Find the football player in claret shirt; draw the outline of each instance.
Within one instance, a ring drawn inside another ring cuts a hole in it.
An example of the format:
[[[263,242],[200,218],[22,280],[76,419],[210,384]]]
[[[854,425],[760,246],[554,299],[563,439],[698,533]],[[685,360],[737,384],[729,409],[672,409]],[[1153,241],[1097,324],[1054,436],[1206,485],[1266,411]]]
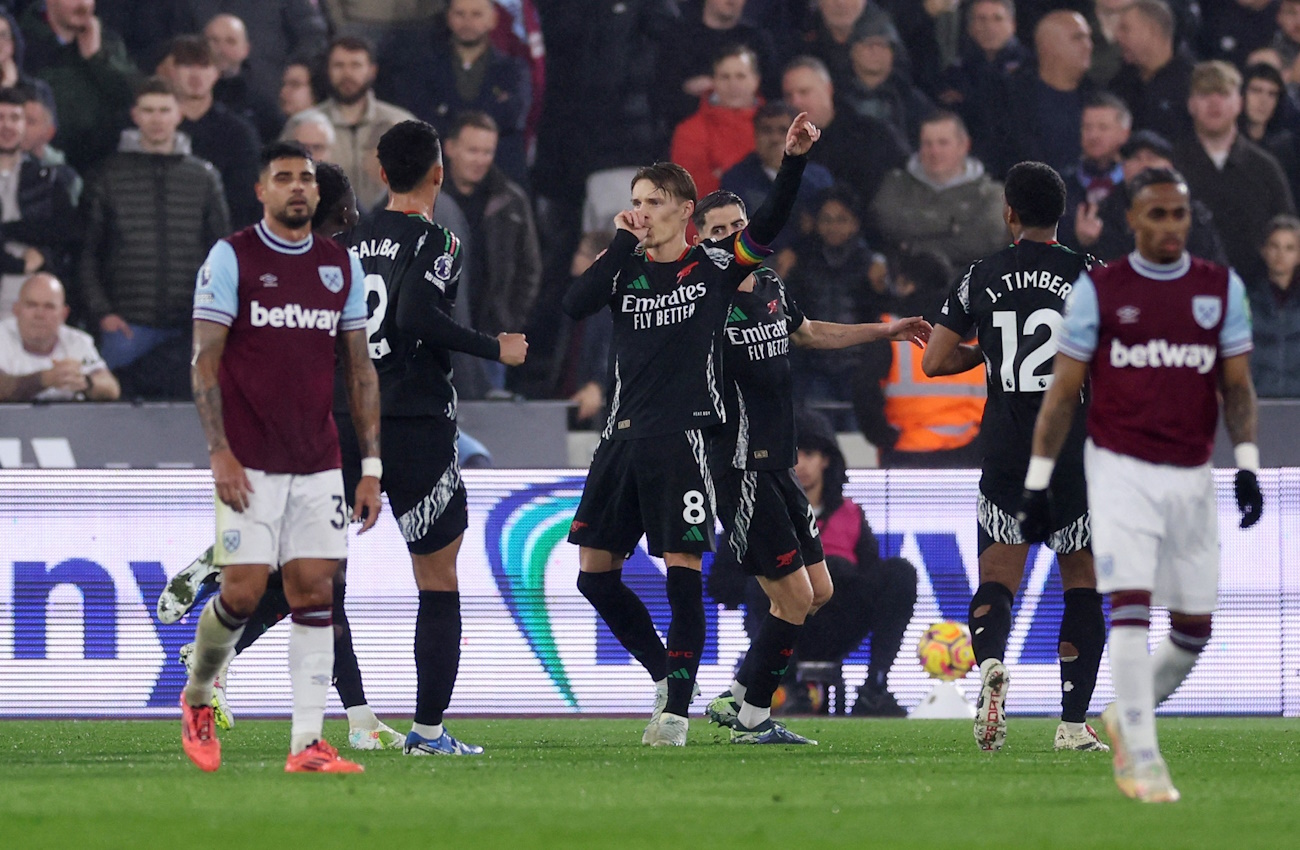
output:
[[[1223,421],[1236,450],[1236,495],[1243,529],[1257,523],[1264,503],[1257,479],[1256,400],[1248,362],[1252,341],[1244,284],[1234,271],[1189,255],[1185,249],[1192,216],[1187,185],[1176,171],[1153,168],[1133,179],[1127,216],[1137,249],[1126,257],[1079,276],[1069,296],[1051,383],[1036,422],[1019,517],[1027,541],[1043,541],[1052,530],[1053,468],[1067,437],[1085,379],[1092,383],[1084,457],[1099,591],[1111,595],[1110,667],[1117,700],[1101,714],[1111,741],[1115,782],[1126,796],[1146,802],[1172,802],[1180,798],[1158,748],[1154,711],[1185,680],[1210,637],[1219,568],[1218,515],[1210,462],[1222,397]],[[1147,648],[1151,605],[1169,608],[1172,628],[1152,657]]]
[[[291,613],[289,665],[293,689],[293,723],[286,772],[361,772],[361,766],[341,758],[320,734],[333,667],[333,578],[347,552],[347,515],[338,431],[331,413],[336,355],[344,362],[347,391],[366,472],[356,483],[353,519],[364,518],[363,532],[373,526],[380,509],[379,400],[377,376],[366,351],[364,279],[359,263],[334,241],[313,237],[310,224],[320,198],[311,154],[295,143],[276,143],[264,149],[257,191],[265,211],[262,221],[216,243],[198,276],[194,298],[194,351],[192,378],[197,411],[208,443],[217,498],[215,563],[223,569],[222,589],[203,610],[196,632],[193,665],[181,699],[183,749],[202,770],[216,770],[222,760],[211,707],[213,681],[226,662],[265,590],[270,570],[280,568]]]
[[[631,183],[632,207],[615,216],[616,235],[607,250],[573,284],[562,300],[565,313],[578,320],[610,306],[613,317],[608,417],[568,539],[581,548],[578,587],[625,648],[645,667],[655,684],[655,706],[642,743],[654,746],[682,746],[686,742],[689,706],[705,638],[701,554],[714,548],[715,495],[708,467],[703,430],[723,422],[722,378],[717,348],[734,292],[769,251],[765,246],[778,234],[793,207],[807,153],[821,133],[800,113],[786,133],[785,156],[769,196],[744,231],[691,246],[684,235],[697,198],[692,177],[679,164],[659,163],[639,169]],[[645,534],[649,552],[667,563],[667,592],[672,618],[665,647],[644,604],[621,580],[622,563]]]
[[[969,605],[969,624],[982,682],[973,733],[980,748],[992,752],[1001,748],[1006,734],[1005,700],[1010,677],[1003,662],[1011,631],[1014,594],[1021,586],[1029,547],[1015,518],[1029,458],[1034,422],[1051,377],[1051,365],[1066,297],[1080,274],[1092,267],[1092,258],[1067,249],[1056,241],[1057,224],[1065,210],[1066,189],[1062,178],[1045,163],[1023,161],[1007,172],[1004,216],[1013,244],[973,264],[954,287],[942,309],[921,366],[928,376],[956,374],[987,365],[988,399],[981,424],[983,459],[977,509],[980,583]],[[1052,481],[1054,504],[1048,547],[1057,554],[1064,599],[1058,646],[1062,689],[1062,711],[1054,742],[1057,750],[1107,750],[1086,720],[1105,643],[1105,622],[1089,544],[1088,505],[1083,466],[1085,406],[1080,406],[1069,427],[1067,440]],[[962,343],[972,332],[978,336],[975,345]]]
[[[828,350],[841,349],[881,339],[910,341],[921,347],[932,329],[923,318],[913,317],[886,323],[840,324],[807,319],[787,293],[782,279],[772,270],[762,267],[753,271],[733,297],[723,336],[725,422],[708,432],[710,471],[715,483],[727,545],[720,550],[713,569],[736,569],[756,577],[770,601],[770,608],[730,689],[709,702],[708,715],[714,722],[731,728],[730,741],[740,744],[816,744],[770,719],[771,699],[792,657],[803,622],[831,598],[833,584],[825,561],[815,515],[793,471],[797,460],[792,375],[788,352],[791,345]],[[701,199],[693,214],[699,240],[721,240],[742,230],[748,223],[742,199],[721,189]]]

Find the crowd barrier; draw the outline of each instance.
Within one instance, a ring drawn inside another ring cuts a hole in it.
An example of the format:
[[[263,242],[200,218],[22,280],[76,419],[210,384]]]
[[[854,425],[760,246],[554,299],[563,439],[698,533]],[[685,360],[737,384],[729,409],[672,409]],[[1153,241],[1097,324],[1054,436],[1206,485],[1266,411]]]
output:
[[[153,606],[167,579],[210,545],[214,535],[211,481],[207,471],[0,471],[0,717],[172,717],[184,675],[177,650],[192,639],[197,612],[174,626],[158,623]],[[577,551],[564,540],[584,479],[574,470],[467,471],[471,521],[459,559],[464,627],[460,676],[451,708],[452,715],[641,714],[650,710],[652,692],[642,668],[617,644],[576,589]],[[1258,527],[1239,531],[1229,471],[1217,472],[1223,563],[1213,638],[1195,672],[1163,710],[1191,714],[1300,715],[1300,468],[1261,472],[1267,507]],[[918,634],[940,618],[963,621],[976,576],[975,472],[870,471],[852,472],[845,492],[862,505],[887,554],[900,554],[918,566],[920,596],[889,685],[905,707],[915,705],[930,689],[913,653]],[[410,715],[415,687],[412,645],[417,600],[408,557],[388,509],[373,532],[351,539],[347,605],[367,695],[378,714]],[[1007,708],[1012,713],[1051,714],[1060,709],[1056,649],[1061,600],[1059,573],[1050,552],[1035,549],[1016,608],[1008,655],[1013,683]],[[287,627],[275,627],[231,665],[227,694],[236,714],[282,716],[291,708],[286,662]],[[746,642],[739,612],[707,602],[708,640],[698,677],[706,697],[725,688]],[[625,566],[625,579],[644,596],[661,630],[668,622],[662,563],[639,549]],[[845,675],[850,686],[863,681],[867,659],[865,647],[846,660]],[[1099,711],[1113,696],[1105,662],[1092,706]],[[1168,619],[1157,615],[1152,638],[1165,632]],[[978,686],[973,675],[960,684],[972,698]]]

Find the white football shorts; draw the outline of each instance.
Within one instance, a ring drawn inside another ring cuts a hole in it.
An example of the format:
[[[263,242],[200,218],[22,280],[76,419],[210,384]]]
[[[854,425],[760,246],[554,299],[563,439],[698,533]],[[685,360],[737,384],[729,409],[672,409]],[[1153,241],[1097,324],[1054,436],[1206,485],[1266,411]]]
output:
[[[348,516],[341,469],[337,469],[306,475],[272,474],[247,468],[246,472],[252,486],[251,503],[241,514],[216,499],[216,538],[214,564],[218,566],[237,564],[267,564],[273,569],[298,558],[341,559],[347,557],[347,538]]]
[[[1098,590],[1104,594],[1120,590],[1151,590],[1153,604],[1184,614],[1211,614],[1216,607],[1220,555],[1217,506],[1210,464],[1194,467],[1155,464],[1100,448],[1089,439],[1085,448],[1085,465]]]

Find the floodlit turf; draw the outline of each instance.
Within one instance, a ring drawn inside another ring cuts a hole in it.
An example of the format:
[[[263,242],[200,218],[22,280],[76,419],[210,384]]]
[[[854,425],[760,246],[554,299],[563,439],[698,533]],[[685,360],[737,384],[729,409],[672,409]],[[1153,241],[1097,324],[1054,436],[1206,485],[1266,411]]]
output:
[[[275,848],[281,850],[344,848],[655,848],[659,850],[861,847],[968,848],[972,847],[1241,848],[1300,846],[1300,720],[1161,719],[1162,746],[1184,800],[1174,805],[1145,806],[1121,797],[1111,780],[1108,754],[1052,752],[1054,721],[1012,718],[1007,748],[995,755],[978,752],[968,723],[938,721],[800,720],[791,727],[821,740],[820,747],[734,747],[702,720],[694,720],[686,749],[652,750],[639,746],[642,723],[624,720],[455,721],[454,733],[489,749],[481,758],[405,757],[396,751],[355,754],[368,768],[363,776],[301,776],[282,773],[288,721],[242,721],[223,737],[224,764],[216,775],[201,774],[181,754],[178,722],[0,722],[0,848]],[[345,725],[331,720],[326,736],[345,745]]]

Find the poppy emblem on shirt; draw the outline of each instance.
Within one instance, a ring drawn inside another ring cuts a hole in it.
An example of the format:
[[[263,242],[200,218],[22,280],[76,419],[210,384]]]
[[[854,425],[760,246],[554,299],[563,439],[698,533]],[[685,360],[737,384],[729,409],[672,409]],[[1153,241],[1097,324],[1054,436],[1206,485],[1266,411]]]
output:
[[[1200,327],[1207,330],[1211,330],[1219,323],[1222,313],[1222,300],[1215,296],[1194,296],[1192,300],[1193,317]]]
[[[320,266],[318,269],[321,281],[326,288],[332,293],[338,293],[344,288],[344,275],[341,268],[337,266]]]

